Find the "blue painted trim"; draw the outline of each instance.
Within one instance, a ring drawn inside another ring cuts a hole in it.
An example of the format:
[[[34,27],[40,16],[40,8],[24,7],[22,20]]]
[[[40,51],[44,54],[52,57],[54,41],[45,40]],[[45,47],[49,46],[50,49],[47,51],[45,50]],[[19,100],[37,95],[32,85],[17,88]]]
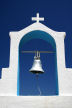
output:
[[[19,96],[19,85],[20,87],[19,78],[19,69],[20,71],[19,67],[20,69],[19,62],[19,49],[18,51],[18,66],[17,77],[17,96]]]
[[[29,41],[33,39],[42,39],[46,41],[52,45],[55,50],[56,48],[56,46],[54,38],[52,36],[45,32],[37,30],[33,31],[28,33],[29,34],[23,35],[25,36],[21,38],[23,39],[21,39],[19,47],[21,48],[22,45]],[[36,35],[37,32],[38,35]]]
[[[59,95],[59,88],[58,79],[58,75],[57,62],[57,56],[56,58],[57,53],[55,56],[55,62],[56,66],[55,64],[56,72],[56,95]]]

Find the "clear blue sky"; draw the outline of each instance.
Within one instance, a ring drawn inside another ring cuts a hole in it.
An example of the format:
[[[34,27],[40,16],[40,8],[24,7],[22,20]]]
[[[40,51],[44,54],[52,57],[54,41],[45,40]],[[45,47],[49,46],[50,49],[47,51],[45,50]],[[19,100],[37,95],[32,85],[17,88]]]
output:
[[[72,1],[70,0],[35,0],[37,1],[33,0],[5,0],[7,1],[3,0],[0,0],[0,50],[1,48],[0,55],[0,69],[1,71],[2,67],[8,67],[9,65],[9,57],[10,47],[10,43],[9,32],[12,31],[16,31],[20,30],[33,23],[31,20],[31,17],[36,15],[37,12],[41,13],[40,14],[41,17],[42,15],[45,19],[45,21],[43,22],[41,22],[50,28],[56,31],[62,31],[66,32],[65,45],[65,55],[66,63],[66,67],[72,68]]]

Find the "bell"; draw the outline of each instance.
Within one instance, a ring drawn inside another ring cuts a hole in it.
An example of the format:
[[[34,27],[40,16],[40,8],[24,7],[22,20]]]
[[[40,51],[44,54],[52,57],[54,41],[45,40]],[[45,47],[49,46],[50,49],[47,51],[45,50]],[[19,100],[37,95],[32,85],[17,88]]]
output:
[[[29,71],[36,74],[40,74],[44,73],[44,69],[43,71],[42,66],[40,59],[40,53],[39,55],[37,54],[38,55],[34,57],[34,62],[32,67]]]

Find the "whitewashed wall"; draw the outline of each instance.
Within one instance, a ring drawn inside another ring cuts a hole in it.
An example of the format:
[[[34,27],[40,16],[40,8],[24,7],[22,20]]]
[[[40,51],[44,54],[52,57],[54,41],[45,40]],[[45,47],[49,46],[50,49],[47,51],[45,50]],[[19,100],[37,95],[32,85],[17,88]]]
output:
[[[0,81],[0,95],[6,95],[10,96],[10,95],[12,96],[17,95],[17,81],[18,65],[18,53],[19,45],[20,41],[24,35],[32,31],[37,30],[43,31],[51,35],[54,39],[56,43],[57,53],[57,61],[58,75],[59,91],[59,95],[72,95],[72,69],[67,69],[65,65],[65,55],[64,40],[66,33],[64,32],[57,32],[50,29],[44,25],[40,23],[37,23],[37,22],[33,24],[20,31],[14,32],[10,32],[10,58],[9,67],[7,68],[3,68],[2,71],[2,79]]]

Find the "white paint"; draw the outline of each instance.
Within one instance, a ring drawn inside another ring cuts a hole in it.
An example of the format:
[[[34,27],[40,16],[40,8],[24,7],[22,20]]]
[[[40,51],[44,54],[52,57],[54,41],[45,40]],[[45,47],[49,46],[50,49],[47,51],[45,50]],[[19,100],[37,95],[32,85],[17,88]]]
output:
[[[34,23],[31,25],[20,31],[15,32],[11,32],[9,33],[10,37],[10,58],[9,67],[7,68],[3,68],[2,71],[2,79],[0,81],[0,95],[17,95],[17,79],[18,63],[18,54],[19,44],[23,36],[32,31],[37,30],[43,31],[51,35],[54,39],[56,43],[57,53],[57,61],[58,75],[59,91],[59,95],[72,95],[72,69],[67,69],[65,65],[65,55],[64,40],[66,33],[64,32],[57,32],[50,29],[44,25],[40,23],[39,22],[38,20],[36,23]]]
[[[15,95],[14,97],[8,96],[10,97],[2,96],[4,97],[0,97],[0,108],[72,108],[72,97],[70,96],[71,97],[67,96],[50,96],[52,97],[48,96],[40,96],[42,97],[38,96],[24,96],[20,97],[22,96],[16,97]]]
[[[39,15],[39,13],[37,13],[37,17],[32,17],[32,21],[38,21],[36,22],[43,21],[44,21],[44,18],[40,18]]]

